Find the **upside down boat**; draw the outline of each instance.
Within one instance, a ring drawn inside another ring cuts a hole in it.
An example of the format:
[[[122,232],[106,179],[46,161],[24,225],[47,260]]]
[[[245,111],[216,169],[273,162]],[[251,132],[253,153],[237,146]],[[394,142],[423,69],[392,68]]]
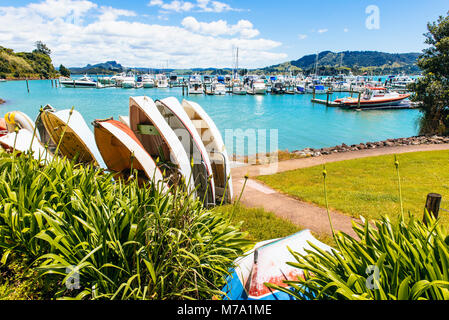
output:
[[[381,87],[367,87],[362,94],[360,100],[360,108],[368,108],[390,106],[396,106],[402,103],[406,99],[410,97],[410,94],[400,94],[396,92],[390,92],[387,88]],[[345,98],[337,99],[334,102],[342,104],[343,107],[352,108],[357,108],[359,103],[358,98],[350,97]]]

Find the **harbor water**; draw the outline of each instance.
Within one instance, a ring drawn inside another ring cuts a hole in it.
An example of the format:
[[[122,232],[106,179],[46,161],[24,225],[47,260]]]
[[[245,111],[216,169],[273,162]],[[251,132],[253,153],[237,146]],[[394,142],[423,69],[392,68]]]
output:
[[[308,94],[284,95],[229,95],[219,96],[197,95],[183,96],[181,88],[171,88],[131,89],[113,88],[97,89],[53,87],[50,80],[29,81],[29,94],[25,81],[10,81],[0,83],[0,97],[7,102],[0,106],[0,116],[3,117],[7,112],[17,110],[24,112],[34,120],[38,114],[40,107],[48,104],[59,110],[68,109],[73,106],[82,114],[89,125],[93,120],[113,117],[118,120],[119,115],[128,115],[129,97],[146,95],[154,100],[174,96],[180,100],[185,99],[194,101],[200,104],[212,118],[224,136],[226,129],[242,129],[267,130],[267,137],[270,129],[278,130],[278,149],[299,150],[307,147],[314,148],[330,147],[344,143],[348,145],[417,135],[418,130],[417,125],[420,114],[417,109],[389,110],[372,110],[362,111],[348,110],[311,103],[312,95]],[[347,96],[347,93],[334,93],[331,99]],[[326,94],[315,97],[326,101]],[[238,154],[239,150],[229,151]]]

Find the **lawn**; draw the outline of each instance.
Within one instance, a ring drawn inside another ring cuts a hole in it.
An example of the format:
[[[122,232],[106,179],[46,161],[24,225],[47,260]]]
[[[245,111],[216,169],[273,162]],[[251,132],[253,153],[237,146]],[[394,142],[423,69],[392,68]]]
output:
[[[266,211],[262,208],[249,208],[242,205],[236,205],[232,221],[236,225],[241,224],[241,230],[248,232],[248,239],[258,242],[266,240],[284,237],[291,235],[304,229],[303,227],[294,224],[275,215],[274,213]],[[332,246],[334,245],[334,241],[331,236],[320,234],[312,233],[317,239],[327,244]],[[226,212],[231,213],[234,207],[233,205],[218,206],[214,210],[221,212]]]
[[[400,200],[398,188],[398,181],[393,154],[383,156],[373,157],[330,163],[326,164],[328,201],[331,208],[355,217],[363,216],[369,219],[378,218],[385,214],[394,219],[400,214]],[[449,151],[424,152],[410,153],[398,155],[404,212],[422,218],[426,197],[429,192],[439,193],[444,197],[440,208],[449,208]],[[261,176],[257,178],[271,187],[301,200],[317,204],[324,207],[325,203],[323,188],[323,165],[285,172],[268,176]],[[448,212],[440,211],[440,216],[445,224],[449,223]]]

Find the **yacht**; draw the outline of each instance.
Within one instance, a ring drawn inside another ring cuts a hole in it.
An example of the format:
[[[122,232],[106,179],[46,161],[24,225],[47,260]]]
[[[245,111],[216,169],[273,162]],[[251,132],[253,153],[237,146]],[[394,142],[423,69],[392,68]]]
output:
[[[142,76],[142,82],[143,88],[154,88],[155,86],[155,80],[153,76],[149,74],[146,74]]]
[[[86,75],[83,76],[83,77],[79,79],[75,79],[63,77],[60,78],[60,82],[64,87],[73,88],[95,88],[99,86],[99,84],[91,78]]]
[[[224,83],[225,82],[216,81],[214,82],[213,82],[211,86],[211,90],[214,95],[225,95],[226,93],[226,87]]]
[[[264,80],[259,78],[256,76],[251,77],[251,76],[247,78],[246,85],[247,93],[253,95],[257,94],[261,94],[265,95],[267,91],[266,85]]]
[[[406,99],[410,97],[410,94],[400,94],[397,92],[390,92],[387,88],[383,87],[365,87],[365,88],[359,99],[354,97],[350,97],[338,99],[335,100],[336,103],[339,103],[343,106],[349,108],[356,108],[360,105],[360,109],[366,109],[375,107],[396,106],[402,103]]]
[[[121,82],[121,87],[126,89],[127,88],[135,88],[136,86],[136,78],[134,74],[128,74],[126,77],[125,76]]]
[[[178,86],[179,85],[179,81],[178,76],[175,72],[171,72],[169,76],[169,85],[172,87]]]
[[[243,84],[239,79],[234,79],[232,83],[232,93],[236,95],[246,95],[247,93],[247,92],[244,85]]]

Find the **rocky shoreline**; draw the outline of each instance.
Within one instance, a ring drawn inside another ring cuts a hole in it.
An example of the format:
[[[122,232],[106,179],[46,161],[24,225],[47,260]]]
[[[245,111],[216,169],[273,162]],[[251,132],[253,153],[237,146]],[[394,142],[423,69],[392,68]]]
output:
[[[324,155],[328,155],[333,153],[337,153],[346,152],[389,147],[412,145],[433,144],[440,144],[449,143],[449,136],[439,136],[436,135],[432,136],[415,136],[406,138],[390,139],[385,140],[376,142],[371,142],[349,145],[344,144],[333,147],[316,149],[312,148],[306,148],[302,150],[297,150],[290,152],[300,157],[318,157]]]
[[[276,153],[264,154],[259,154],[248,156],[238,156],[234,154],[230,159],[237,162],[248,164],[266,164],[275,162],[288,160],[314,157],[318,157],[335,153],[352,152],[369,149],[376,149],[401,146],[431,144],[442,144],[449,143],[449,136],[440,136],[434,135],[432,136],[416,136],[405,138],[390,139],[374,142],[370,142],[348,145],[344,143],[333,147],[325,148],[307,148],[300,150],[288,151],[290,150],[280,150]]]
[[[0,105],[6,102],[6,101],[0,98]]]

